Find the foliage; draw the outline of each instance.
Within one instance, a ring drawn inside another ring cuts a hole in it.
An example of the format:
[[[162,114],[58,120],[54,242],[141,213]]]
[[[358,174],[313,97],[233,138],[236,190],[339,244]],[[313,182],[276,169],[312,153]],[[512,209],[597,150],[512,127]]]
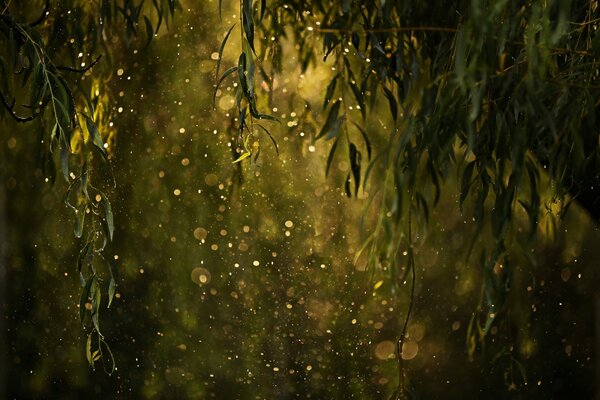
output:
[[[84,242],[77,261],[77,269],[81,278],[80,321],[84,327],[88,315],[92,323],[86,347],[87,359],[92,367],[101,358],[107,373],[114,371],[114,358],[100,330],[101,287],[104,281],[95,266],[99,261],[108,271],[107,308],[110,306],[116,291],[115,270],[102,254],[108,242],[113,239],[114,221],[111,204],[106,193],[92,184],[92,173],[102,177],[102,165],[96,161],[98,156],[104,162],[113,181],[109,152],[114,133],[112,113],[104,83],[112,74],[110,66],[110,47],[117,43],[115,34],[124,28],[124,40],[127,45],[138,35],[139,21],[144,20],[146,40],[148,44],[164,22],[172,19],[176,4],[173,0],[153,1],[152,5],[144,5],[144,1],[96,2],[80,1],[56,2],[45,0],[37,15],[31,16],[29,9],[19,7],[10,1],[0,1],[0,31],[3,38],[0,56],[0,99],[5,107],[0,109],[0,117],[12,119],[20,123],[36,122],[41,128],[40,140],[45,144],[40,162],[49,180],[54,184],[56,177],[56,158],[60,159],[61,174],[69,186],[65,195],[65,204],[74,211],[74,234]],[[93,54],[101,52],[107,55],[104,60]],[[98,340],[92,343],[94,334]]]
[[[397,274],[403,267],[396,265],[403,243],[412,249],[411,237],[402,228],[406,215],[417,214],[426,226],[430,207],[438,202],[441,184],[447,180],[450,164],[462,168],[460,206],[472,197],[472,217],[478,228],[472,244],[488,224],[494,241],[481,251],[480,264],[486,275],[479,313],[474,314],[468,334],[468,351],[472,357],[478,343],[483,343],[498,316],[507,312],[511,275],[506,243],[514,214],[521,208],[529,215],[531,236],[535,235],[541,212],[551,212],[551,204],[541,205],[540,171],[546,171],[554,189],[553,201],[563,205],[559,213],[565,212],[572,199],[580,199],[595,217],[598,198],[599,136],[595,114],[600,104],[597,56],[600,50],[596,1],[555,1],[527,4],[516,1],[432,3],[370,1],[302,2],[271,3],[266,12],[249,0],[243,2],[244,49],[236,70],[240,79],[238,94],[240,137],[247,113],[239,101],[243,94],[251,105],[255,103],[253,54],[257,53],[261,66],[270,62],[276,71],[281,62],[281,48],[271,45],[271,38],[283,39],[291,32],[297,45],[302,72],[307,73],[320,54],[310,43],[321,34],[325,61],[330,60],[335,73],[325,92],[323,109],[329,111],[325,120],[315,131],[314,139],[333,140],[326,167],[326,174],[342,142],[347,144],[346,156],[351,167],[344,186],[348,197],[357,196],[361,184],[364,190],[369,173],[361,172],[362,153],[356,143],[362,139],[370,159],[371,148],[369,136],[374,134],[354,121],[367,121],[367,110],[376,108],[379,91],[388,102],[393,124],[385,129],[385,144],[368,167],[382,172],[371,184],[371,199],[380,195],[378,224],[369,232],[362,251],[367,251],[372,265],[391,260],[392,281],[401,282],[406,278]],[[260,44],[255,53],[251,28],[260,11]],[[413,261],[411,251],[405,273]]]
[[[595,114],[600,104],[597,56],[600,52],[596,1],[557,1],[525,3],[516,1],[399,2],[379,1],[296,1],[274,2],[241,0],[238,23],[226,28],[218,53],[213,101],[220,97],[223,84],[235,76],[236,127],[234,164],[250,158],[256,164],[260,147],[258,137],[265,133],[279,151],[273,135],[259,120],[277,122],[277,118],[260,110],[271,108],[275,75],[283,72],[285,45],[289,40],[296,45],[299,68],[308,77],[322,61],[334,70],[321,105],[304,104],[303,124],[314,139],[332,142],[324,170],[327,175],[336,159],[345,158],[350,166],[343,186],[348,197],[359,197],[368,191],[370,210],[377,215],[374,227],[365,227],[365,238],[354,262],[365,256],[372,267],[381,266],[398,287],[414,269],[412,219],[423,233],[445,183],[454,180],[449,171],[458,168],[459,204],[475,222],[476,230],[466,258],[470,257],[477,238],[488,228],[492,239],[477,257],[485,278],[478,312],[473,314],[466,343],[471,357],[501,317],[507,314],[513,264],[506,244],[518,237],[513,222],[519,211],[527,213],[532,237],[544,213],[562,215],[575,198],[597,218],[598,132]],[[70,183],[65,202],[75,211],[75,236],[85,238],[77,266],[82,274],[81,321],[89,307],[93,334],[98,336],[97,351],[86,351],[91,365],[106,347],[99,330],[100,283],[93,260],[105,260],[101,252],[115,230],[108,195],[90,183],[91,172],[102,176],[101,168],[111,160],[111,106],[103,84],[111,77],[110,58],[113,45],[126,46],[138,36],[148,44],[163,22],[170,22],[177,5],[172,1],[121,1],[46,3],[41,18],[31,17],[10,3],[1,3],[0,28],[5,39],[1,53],[3,117],[23,122],[37,121],[43,126],[47,175],[54,181],[54,152],[60,153],[62,175]],[[223,54],[239,33],[240,53],[234,65],[223,66]],[[109,263],[108,305],[115,292],[115,279]],[[554,192],[546,203],[542,181],[549,179]],[[389,110],[389,116],[375,115],[383,103]],[[399,362],[404,331],[399,339]],[[317,114],[327,113],[322,122]],[[92,222],[84,223],[90,212]]]

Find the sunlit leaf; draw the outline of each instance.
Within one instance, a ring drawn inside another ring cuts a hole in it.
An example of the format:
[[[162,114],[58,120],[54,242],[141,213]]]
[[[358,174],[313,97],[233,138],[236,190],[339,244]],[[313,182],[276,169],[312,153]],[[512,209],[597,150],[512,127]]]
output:
[[[243,160],[251,155],[253,153],[247,152],[245,152],[241,155],[235,160],[231,163],[237,163]]]

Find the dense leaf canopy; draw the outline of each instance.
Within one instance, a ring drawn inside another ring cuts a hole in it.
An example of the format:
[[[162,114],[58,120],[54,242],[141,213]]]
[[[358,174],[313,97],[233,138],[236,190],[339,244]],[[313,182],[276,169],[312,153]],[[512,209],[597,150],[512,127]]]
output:
[[[231,93],[236,111],[221,116],[229,121],[234,179],[230,182],[242,182],[243,165],[257,163],[262,143],[275,149],[261,158],[279,155],[281,119],[273,109],[300,109],[296,123],[319,146],[331,143],[322,171],[327,176],[339,160],[348,164],[343,181],[337,182],[347,196],[365,200],[362,223],[362,240],[353,262],[383,273],[398,288],[409,279],[415,288],[415,249],[430,225],[430,215],[445,191],[458,190],[456,205],[475,228],[465,256],[484,272],[481,299],[467,330],[467,352],[472,358],[501,318],[508,315],[509,302],[515,242],[534,239],[541,221],[553,225],[576,201],[597,221],[600,217],[600,125],[595,116],[600,106],[600,21],[597,1],[437,1],[433,2],[353,1],[242,1],[238,4],[206,2],[218,12],[222,27],[221,43],[214,44],[215,78],[211,90],[215,106]],[[23,124],[41,142],[40,161],[48,181],[54,182],[59,174],[67,183],[64,202],[73,212],[74,235],[83,241],[76,261],[81,280],[80,322],[88,325],[87,358],[92,367],[99,359],[110,373],[115,361],[100,329],[100,304],[110,305],[116,293],[115,273],[103,250],[112,239],[115,226],[110,195],[118,181],[113,165],[119,136],[128,134],[112,122],[120,111],[114,104],[116,94],[109,91],[109,83],[124,74],[113,62],[117,54],[147,52],[155,38],[177,23],[177,15],[189,5],[173,0],[31,1],[27,7],[0,0],[0,101],[0,116],[6,125]],[[288,105],[274,95],[279,80],[288,78],[291,63],[304,80],[327,78],[316,96],[291,95]],[[408,323],[408,316],[398,331],[398,363]],[[396,397],[405,396],[402,373]]]

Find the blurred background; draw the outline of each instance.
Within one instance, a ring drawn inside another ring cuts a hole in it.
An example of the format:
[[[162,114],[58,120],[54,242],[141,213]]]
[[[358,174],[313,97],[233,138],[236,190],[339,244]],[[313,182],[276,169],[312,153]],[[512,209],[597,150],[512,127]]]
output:
[[[401,331],[409,301],[409,285],[391,283],[388,271],[353,261],[374,221],[368,210],[370,186],[354,200],[344,196],[343,181],[351,166],[340,157],[325,178],[325,165],[331,142],[313,140],[318,123],[305,116],[309,106],[319,109],[332,67],[322,63],[301,75],[292,41],[284,50],[284,73],[275,77],[268,95],[273,100],[270,112],[283,122],[268,124],[279,147],[279,155],[265,136],[258,160],[232,164],[235,107],[234,86],[226,82],[212,107],[217,52],[226,29],[237,20],[233,3],[219,24],[216,1],[185,3],[169,30],[162,30],[149,47],[115,41],[112,49],[114,76],[100,88],[109,95],[116,135],[110,141],[116,189],[100,171],[95,183],[108,189],[115,213],[115,239],[105,252],[118,270],[117,296],[102,318],[103,331],[115,357],[117,369],[112,375],[88,367],[84,349],[86,336],[79,322],[79,280],[75,261],[83,243],[73,236],[73,215],[62,202],[67,186],[59,178],[54,186],[46,182],[37,162],[35,126],[2,121],[1,143],[0,235],[4,255],[0,272],[5,316],[2,321],[3,381],[6,398],[56,398],[383,399],[392,395],[397,383],[395,344]],[[457,184],[452,177],[443,189],[440,204],[431,211],[430,224],[417,227],[415,258],[417,269],[416,295],[404,353],[408,379],[418,398],[593,398],[597,380],[594,307],[599,285],[600,232],[591,219],[574,205],[560,224],[542,220],[536,241],[513,240],[511,305],[505,329],[493,330],[483,348],[470,360],[467,350],[467,329],[480,296],[482,278],[477,257],[465,257],[476,226],[459,212]],[[382,136],[373,138],[374,151],[384,142],[388,113],[373,111],[366,123]],[[233,65],[240,46],[231,41],[222,64]],[[517,227],[528,225],[524,214]]]

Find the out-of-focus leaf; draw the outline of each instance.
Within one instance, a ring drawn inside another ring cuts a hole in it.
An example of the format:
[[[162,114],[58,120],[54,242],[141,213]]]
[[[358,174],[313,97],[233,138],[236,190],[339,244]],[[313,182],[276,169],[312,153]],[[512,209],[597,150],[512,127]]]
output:
[[[389,107],[394,121],[397,121],[398,111],[397,101],[396,100],[391,90],[384,86],[383,85],[384,92],[389,104]]]
[[[263,19],[263,18],[265,14],[266,8],[266,0],[261,0],[260,20],[261,23]]]
[[[154,35],[154,31],[151,22],[147,16],[144,16],[145,25],[146,29],[146,34],[147,38],[146,47],[150,44]]]
[[[361,134],[364,141],[367,149],[368,159],[370,162],[371,158],[372,150],[370,142],[365,130],[357,124],[356,123],[352,121],[352,122],[357,129],[358,129]]]
[[[326,134],[328,134],[338,118],[338,114],[340,109],[341,103],[339,100],[336,100],[331,108],[325,123],[322,128],[319,134],[315,137],[315,141],[316,140],[322,137]]]
[[[68,161],[69,151],[67,147],[63,145],[62,145],[60,149],[60,153],[61,169],[63,176],[66,182],[69,182],[69,170]]]
[[[350,186],[350,182],[351,178],[350,177],[350,173],[348,173],[346,178],[344,187],[347,197],[352,197]]]
[[[245,152],[241,155],[235,160],[231,163],[237,163],[243,160],[248,157],[253,153],[250,152]]]
[[[268,136],[271,140],[275,148],[277,156],[279,156],[279,149],[277,143],[271,134],[265,127],[258,123],[255,123],[255,125],[262,129]]]
[[[461,192],[459,201],[459,205],[461,209],[464,202],[468,194],[475,165],[475,161],[471,161],[465,168],[462,178],[461,183]]]

